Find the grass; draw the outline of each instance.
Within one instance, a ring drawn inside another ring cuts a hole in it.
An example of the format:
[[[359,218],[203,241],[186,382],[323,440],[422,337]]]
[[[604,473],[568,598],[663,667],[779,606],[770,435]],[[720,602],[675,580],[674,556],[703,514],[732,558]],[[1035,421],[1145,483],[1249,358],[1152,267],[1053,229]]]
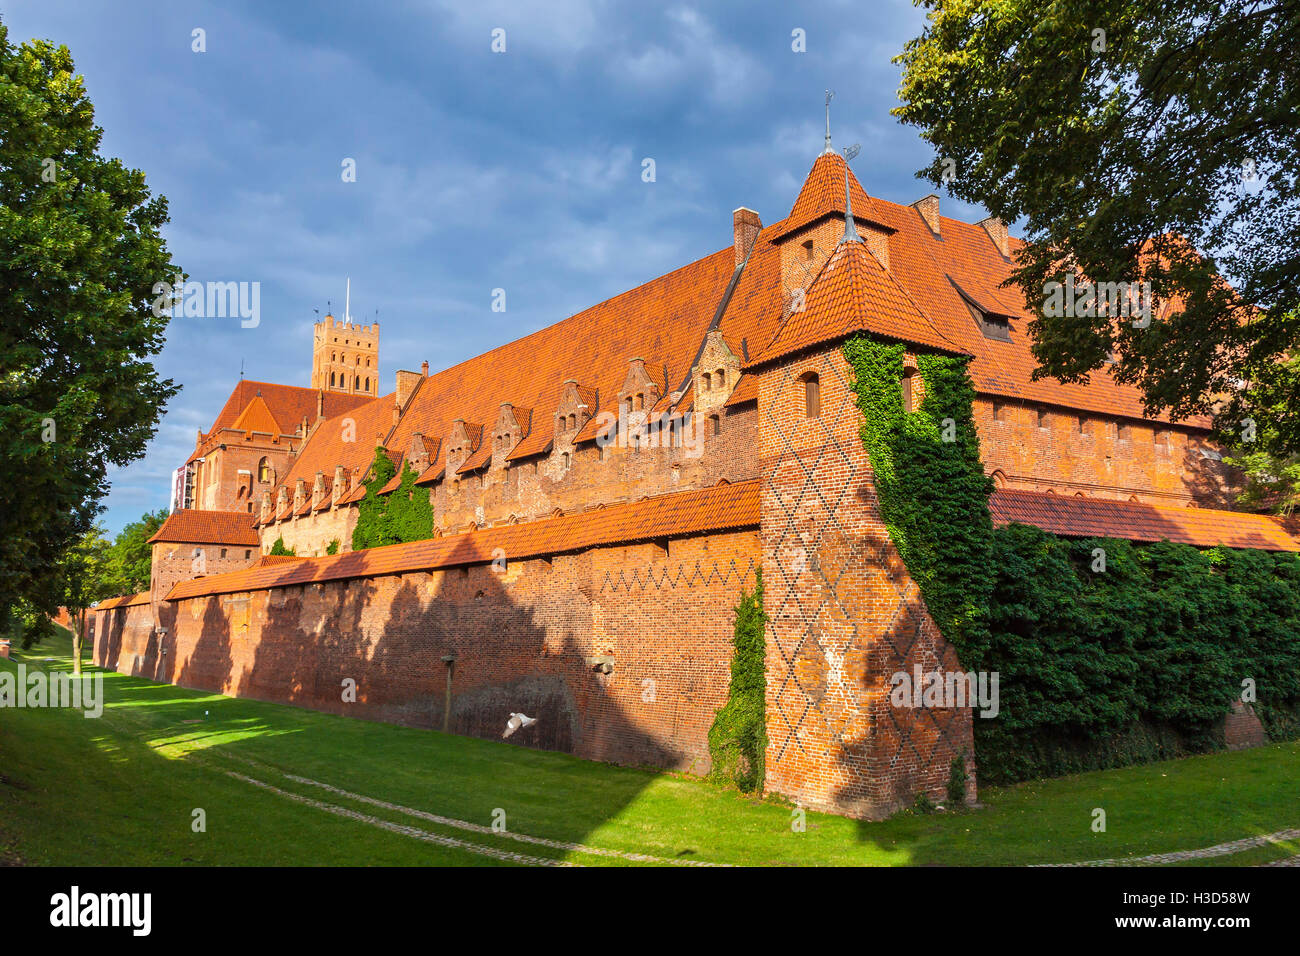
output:
[[[500,865],[483,848],[590,865],[625,865],[637,861],[518,841],[453,825],[455,820],[490,828],[496,813],[512,833],[661,859],[757,865],[974,865],[1067,862],[1191,849],[1300,826],[1300,742],[982,790],[983,810],[901,815],[875,824],[809,812],[805,833],[792,830],[792,807],[780,799],[752,799],[695,778],[612,766],[491,741],[459,737],[189,690],[103,671],[106,705],[100,719],[86,719],[78,710],[0,709],[0,861],[47,865]],[[71,670],[70,635],[62,636],[0,664]],[[1295,841],[1207,861],[1215,866],[1265,862],[1300,852]],[[355,799],[358,795],[451,819],[439,823]],[[382,823],[423,830],[441,844],[383,828]],[[1091,831],[1095,807],[1107,811],[1106,833]],[[285,773],[327,783],[353,797],[288,778]],[[280,789],[279,795],[230,775],[239,773]],[[289,794],[332,805],[336,812],[294,801]],[[205,813],[206,830],[193,832],[194,810]]]

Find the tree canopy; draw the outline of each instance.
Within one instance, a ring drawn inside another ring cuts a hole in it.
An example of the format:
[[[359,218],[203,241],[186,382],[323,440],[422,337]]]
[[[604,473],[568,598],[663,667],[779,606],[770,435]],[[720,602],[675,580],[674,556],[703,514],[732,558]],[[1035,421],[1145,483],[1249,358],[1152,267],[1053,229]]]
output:
[[[90,530],[107,486],[107,466],[125,464],[143,454],[165,404],[178,388],[158,376],[150,358],[162,348],[168,316],[153,314],[154,285],[178,274],[159,231],[168,220],[166,199],[150,193],[143,174],[99,153],[102,134],[69,50],[40,39],[14,46],[0,23],[0,323],[0,475],[0,568],[0,613],[21,600],[41,607],[53,598],[43,583],[66,551]]]
[[[1055,0],[919,0],[929,10],[926,28],[897,58],[904,68],[897,117],[918,127],[937,155],[921,175],[1008,221],[1024,220],[1027,245],[1016,255],[1015,278],[1037,318],[1030,326],[1039,375],[1080,382],[1103,367],[1142,391],[1149,413],[1168,412],[1177,417],[1213,413],[1224,440],[1256,439],[1258,447],[1282,455],[1300,450],[1300,369],[1284,362],[1300,334],[1300,108],[1300,0]],[[1153,321],[1118,321],[1114,314],[1043,315],[1048,282],[1063,282],[1068,270],[1096,282],[1150,282],[1156,307]],[[1242,422],[1274,416],[1256,437]]]

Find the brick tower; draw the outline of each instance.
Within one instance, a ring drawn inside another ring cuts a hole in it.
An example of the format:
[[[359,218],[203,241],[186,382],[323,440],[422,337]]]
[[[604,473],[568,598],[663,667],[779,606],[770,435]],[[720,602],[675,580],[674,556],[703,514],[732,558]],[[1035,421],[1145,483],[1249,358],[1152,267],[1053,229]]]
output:
[[[379,323],[363,326],[337,321],[333,315],[326,315],[322,321],[315,323],[314,330],[311,384],[312,389],[374,396],[378,395],[378,363]]]

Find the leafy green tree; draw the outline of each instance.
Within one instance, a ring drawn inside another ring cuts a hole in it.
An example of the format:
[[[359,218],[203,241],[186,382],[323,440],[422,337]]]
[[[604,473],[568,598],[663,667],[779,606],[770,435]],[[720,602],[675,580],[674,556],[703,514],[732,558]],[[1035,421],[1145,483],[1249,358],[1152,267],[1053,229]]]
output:
[[[170,380],[160,380],[150,359],[163,345],[168,316],[154,315],[155,285],[178,274],[159,231],[168,220],[166,199],[150,194],[143,174],[99,153],[102,134],[69,50],[40,39],[12,46],[5,25],[0,24],[0,314],[0,472],[0,565],[0,613],[20,601],[51,614],[57,590],[47,585],[63,554],[89,531],[107,488],[106,467],[125,464],[143,454],[166,402],[177,390]]]
[[[139,519],[124,526],[115,538],[109,550],[106,572],[108,580],[115,594],[132,594],[146,590],[150,587],[151,574],[152,548],[148,541],[159,529],[168,516],[166,508],[151,512],[147,512]]]
[[[1225,439],[1247,418],[1281,415],[1267,435],[1270,452],[1300,452],[1300,371],[1292,363],[1276,370],[1300,337],[1300,56],[1300,0],[1083,0],[1068,3],[1037,0],[919,0],[929,10],[926,28],[896,59],[904,67],[897,117],[919,127],[937,154],[921,175],[1008,221],[1024,219],[1028,245],[1016,256],[1015,279],[1038,318],[1031,325],[1040,374],[1077,382],[1109,364],[1117,380],[1139,387],[1150,412],[1166,410],[1177,416],[1214,412]],[[1095,282],[1150,281],[1156,302],[1179,300],[1183,308],[1154,316],[1148,327],[1104,313],[1074,317],[1042,315],[1047,283],[1066,280],[1065,263]],[[1260,392],[1261,379],[1292,398],[1282,406]]]

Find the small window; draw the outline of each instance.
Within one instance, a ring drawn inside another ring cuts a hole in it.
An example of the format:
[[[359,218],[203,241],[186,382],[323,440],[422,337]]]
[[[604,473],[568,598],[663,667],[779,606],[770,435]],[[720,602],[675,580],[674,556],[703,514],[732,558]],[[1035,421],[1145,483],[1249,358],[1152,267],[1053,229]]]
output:
[[[810,261],[812,260],[814,253],[814,244],[812,240],[808,240],[803,243],[804,256],[805,260]]]
[[[359,389],[361,385],[360,378],[356,377],[354,380],[354,388]]]
[[[1005,421],[1005,403],[994,401],[992,403],[992,414],[994,421]]]
[[[367,376],[364,380],[364,390],[368,392],[369,390],[369,379]]]
[[[720,434],[721,428],[721,421],[720,416],[715,414],[710,417],[711,427],[711,434],[715,436]]]
[[[1127,441],[1131,440],[1131,426],[1126,423],[1120,423],[1117,428],[1117,438],[1122,441]]]
[[[561,457],[563,469],[566,471],[571,467],[571,456],[569,452],[564,452]]]
[[[705,372],[702,377],[702,390],[707,391],[712,390],[712,378],[711,373]]]
[[[805,417],[810,418],[820,417],[821,404],[820,399],[820,386],[818,374],[810,372],[803,377],[805,396]]]
[[[227,556],[227,549],[223,547],[220,551],[220,558],[225,559]]]
[[[258,467],[258,481],[262,483],[269,483],[271,480],[271,471],[268,458],[264,457],[260,460]]]
[[[989,313],[979,313],[979,322],[983,334],[988,338],[1007,342],[1011,341],[1010,332],[1010,323],[1008,317]]]
[[[1081,416],[1076,416],[1076,420],[1075,424],[1077,433],[1083,435],[1087,433],[1087,420],[1085,416],[1079,415]]]
[[[720,389],[725,388],[726,376],[725,370],[719,369],[716,373],[716,387]]]
[[[1037,411],[1037,426],[1041,429],[1046,429],[1050,427],[1050,413],[1044,408],[1039,408]]]
[[[919,389],[916,388],[917,376],[916,370],[912,369],[905,372],[901,382],[902,390],[903,407],[906,412],[915,412],[919,404]]]
[[[336,377],[334,372],[331,372],[330,377],[330,386],[335,388],[336,384]]]

